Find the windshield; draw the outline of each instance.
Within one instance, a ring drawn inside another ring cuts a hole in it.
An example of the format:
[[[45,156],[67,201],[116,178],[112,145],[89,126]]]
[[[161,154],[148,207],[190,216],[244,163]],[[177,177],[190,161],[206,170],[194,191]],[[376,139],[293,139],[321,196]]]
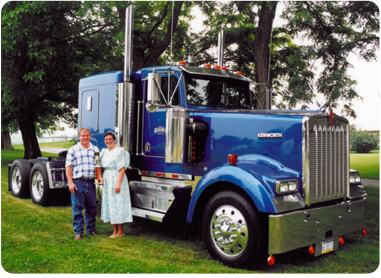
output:
[[[184,75],[185,79],[186,97],[188,104],[197,105],[219,107],[247,109],[251,109],[249,83],[233,79],[217,77],[213,76],[189,74],[185,73]]]

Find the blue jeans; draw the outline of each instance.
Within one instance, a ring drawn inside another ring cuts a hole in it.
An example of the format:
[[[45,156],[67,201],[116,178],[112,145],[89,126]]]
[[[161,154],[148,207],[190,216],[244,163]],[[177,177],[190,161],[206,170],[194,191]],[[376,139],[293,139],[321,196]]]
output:
[[[96,212],[96,197],[95,186],[93,182],[88,182],[80,180],[75,180],[74,183],[78,190],[75,190],[75,194],[71,194],[71,198],[73,218],[73,227],[76,235],[82,235],[84,231],[84,218],[82,212],[85,208],[86,232],[89,233],[95,232]]]

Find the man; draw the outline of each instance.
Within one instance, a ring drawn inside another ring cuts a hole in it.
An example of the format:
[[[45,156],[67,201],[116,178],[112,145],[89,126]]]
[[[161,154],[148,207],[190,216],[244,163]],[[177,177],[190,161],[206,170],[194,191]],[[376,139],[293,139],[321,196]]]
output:
[[[69,149],[66,158],[66,174],[71,194],[71,198],[73,217],[73,224],[75,235],[75,240],[82,239],[84,230],[84,218],[82,212],[85,208],[86,230],[89,235],[99,235],[95,232],[96,202],[96,195],[94,182],[95,174],[95,162],[94,153],[99,151],[98,147],[95,146],[90,143],[91,137],[90,129],[85,128],[81,128],[79,132],[79,140],[81,141]]]

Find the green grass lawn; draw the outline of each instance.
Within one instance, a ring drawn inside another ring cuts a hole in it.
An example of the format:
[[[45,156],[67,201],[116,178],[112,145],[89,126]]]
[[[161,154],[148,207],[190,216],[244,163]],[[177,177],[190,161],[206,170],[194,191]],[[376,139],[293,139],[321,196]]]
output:
[[[351,152],[350,157],[350,165],[351,169],[355,169],[361,173],[362,178],[375,179],[379,179],[379,172],[380,168],[379,163],[380,159],[379,155],[379,151],[371,151],[370,153],[366,154],[360,154]]]
[[[97,237],[85,236],[82,241],[74,241],[70,206],[44,207],[34,205],[30,199],[21,199],[13,197],[7,189],[7,164],[23,156],[23,150],[16,149],[15,151],[2,151],[1,170],[1,261],[3,269],[10,273],[372,273],[379,267],[379,188],[371,187],[365,187],[368,193],[367,204],[367,224],[368,236],[364,237],[358,233],[345,236],[346,243],[335,252],[315,258],[307,254],[307,249],[303,249],[276,256],[276,262],[274,266],[261,265],[250,270],[229,268],[211,259],[204,247],[201,239],[197,238],[184,239],[181,232],[172,231],[155,222],[139,221],[125,225],[125,237],[110,239],[112,231],[111,225],[100,221],[99,211],[97,217],[97,231],[102,234]],[[45,156],[52,155],[44,153]]]

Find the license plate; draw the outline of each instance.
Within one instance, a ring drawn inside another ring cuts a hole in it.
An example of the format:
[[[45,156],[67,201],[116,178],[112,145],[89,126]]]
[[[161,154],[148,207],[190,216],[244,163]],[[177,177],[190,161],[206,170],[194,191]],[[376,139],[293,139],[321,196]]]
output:
[[[321,254],[325,254],[330,252],[333,251],[334,245],[334,241],[332,240],[333,241],[324,242],[322,243],[322,247]]]

